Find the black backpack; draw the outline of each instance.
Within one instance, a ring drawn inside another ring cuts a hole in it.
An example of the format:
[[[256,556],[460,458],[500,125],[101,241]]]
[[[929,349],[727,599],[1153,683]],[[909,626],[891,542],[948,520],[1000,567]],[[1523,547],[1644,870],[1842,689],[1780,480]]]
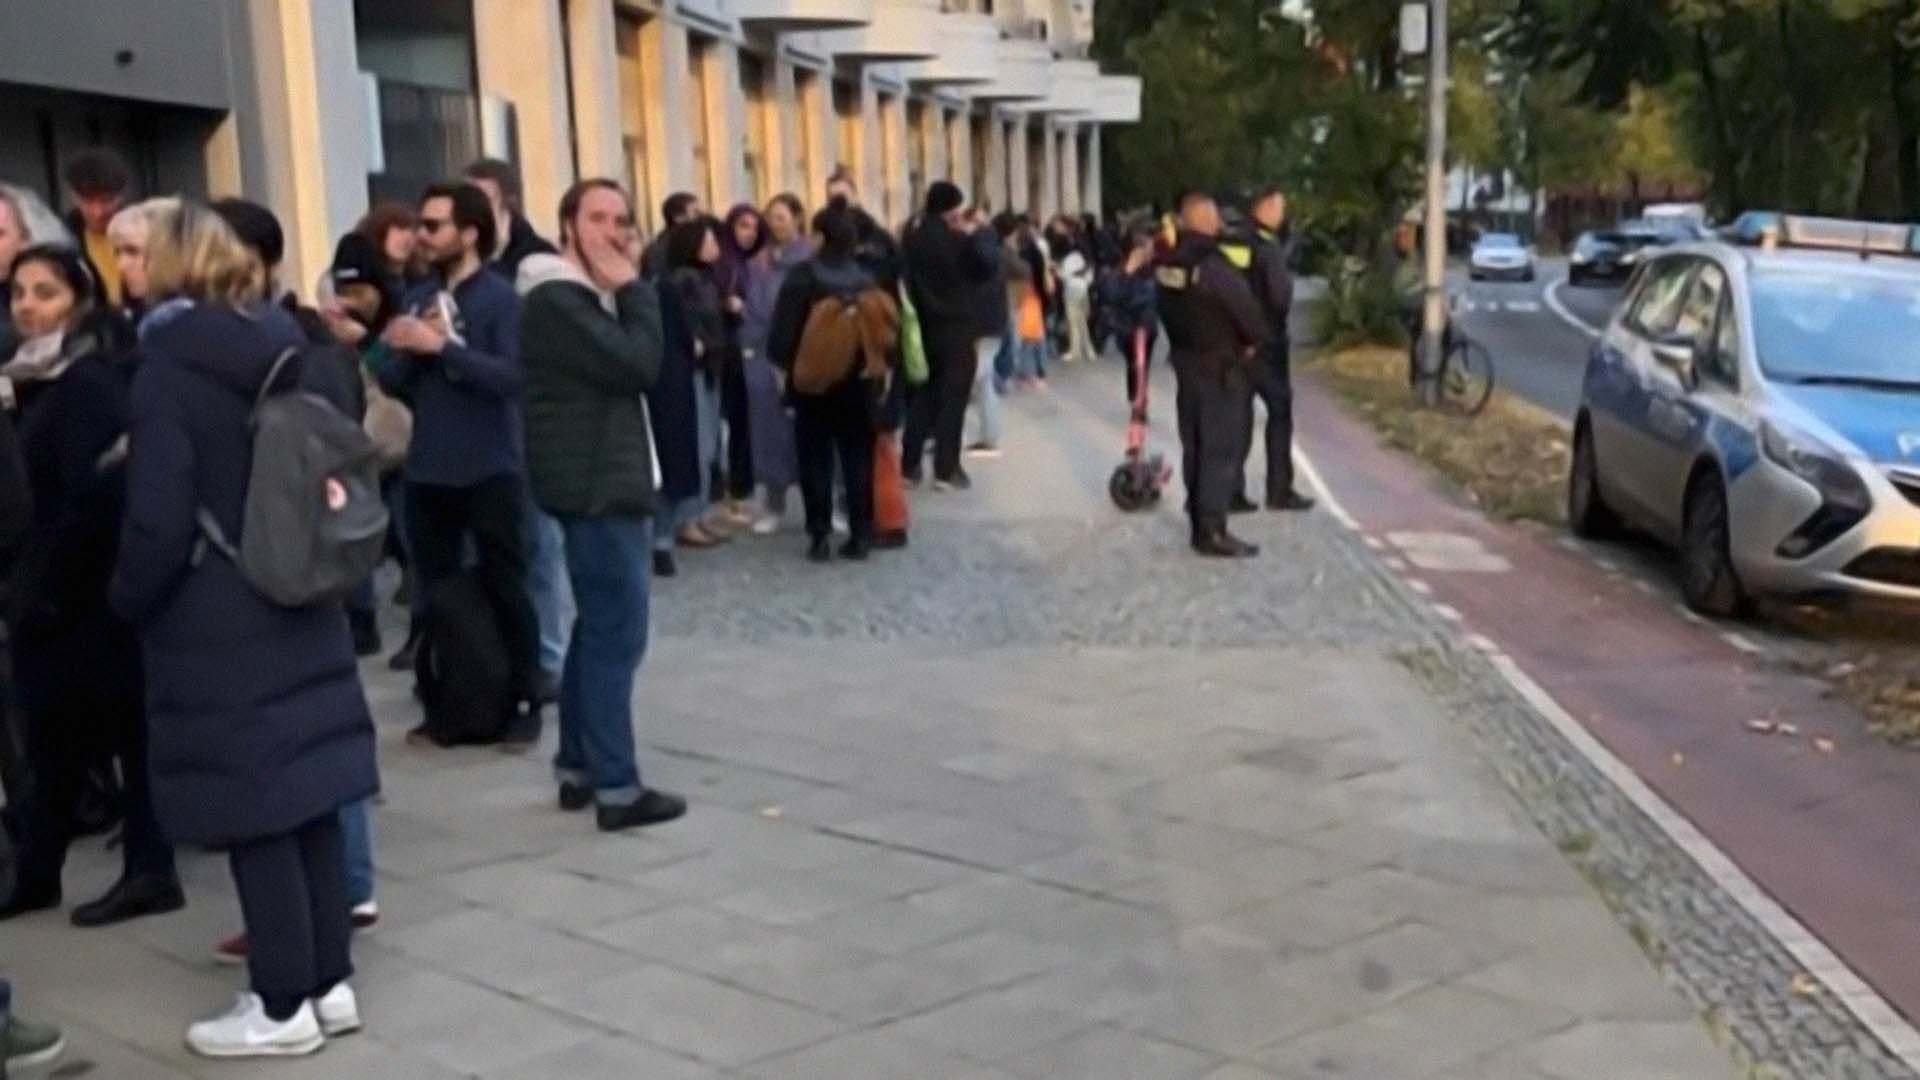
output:
[[[379,451],[362,426],[324,396],[298,385],[279,389],[287,367],[303,360],[303,350],[289,347],[276,359],[260,389],[251,414],[252,459],[239,544],[232,542],[210,510],[201,506],[197,519],[205,542],[231,560],[254,588],[279,605],[296,608],[339,598],[366,580],[384,556],[388,513],[379,489]]]
[[[437,582],[429,588],[424,632],[415,657],[416,690],[426,714],[421,733],[438,745],[449,746],[498,742],[518,707],[509,680],[510,657],[493,602],[473,575],[464,571]]]

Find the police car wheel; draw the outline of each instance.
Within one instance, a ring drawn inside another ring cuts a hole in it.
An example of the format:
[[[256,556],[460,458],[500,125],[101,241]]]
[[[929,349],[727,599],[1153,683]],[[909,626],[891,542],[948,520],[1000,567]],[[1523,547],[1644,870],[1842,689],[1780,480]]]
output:
[[[1735,618],[1750,611],[1751,601],[1739,580],[1730,555],[1730,524],[1725,490],[1717,474],[1703,471],[1692,483],[1687,494],[1682,549],[1682,591],[1688,606],[1700,614],[1716,618]]]

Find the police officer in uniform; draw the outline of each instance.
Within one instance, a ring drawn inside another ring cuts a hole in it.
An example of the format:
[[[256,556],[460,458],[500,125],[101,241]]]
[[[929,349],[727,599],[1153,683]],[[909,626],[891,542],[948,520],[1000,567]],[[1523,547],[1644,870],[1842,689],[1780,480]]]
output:
[[[1233,537],[1226,526],[1237,477],[1250,447],[1252,382],[1271,329],[1245,277],[1220,250],[1221,218],[1216,200],[1201,192],[1181,199],[1178,232],[1173,250],[1164,257],[1156,271],[1159,313],[1170,340],[1170,361],[1178,381],[1177,410],[1194,551],[1208,557],[1241,558],[1258,555],[1258,548]]]
[[[1308,511],[1315,502],[1296,490],[1292,455],[1293,429],[1289,321],[1294,281],[1288,266],[1288,247],[1279,236],[1286,214],[1285,196],[1278,187],[1267,187],[1256,193],[1251,203],[1251,222],[1233,238],[1223,242],[1223,251],[1244,273],[1266,316],[1271,335],[1254,376],[1254,392],[1266,405],[1265,443],[1267,470],[1264,506],[1273,511]],[[1259,507],[1245,495],[1245,466],[1243,461],[1232,496],[1234,512],[1251,512]]]

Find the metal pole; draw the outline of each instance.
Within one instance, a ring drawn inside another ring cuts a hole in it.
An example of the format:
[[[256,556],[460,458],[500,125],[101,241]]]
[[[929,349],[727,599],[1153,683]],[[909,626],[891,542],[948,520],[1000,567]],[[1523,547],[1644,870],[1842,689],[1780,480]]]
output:
[[[1449,61],[1448,0],[1430,0],[1430,69],[1428,79],[1428,129],[1425,240],[1425,298],[1421,360],[1421,400],[1428,405],[1437,405],[1440,397],[1438,380],[1443,348],[1442,336],[1445,319],[1446,221],[1446,162]]]

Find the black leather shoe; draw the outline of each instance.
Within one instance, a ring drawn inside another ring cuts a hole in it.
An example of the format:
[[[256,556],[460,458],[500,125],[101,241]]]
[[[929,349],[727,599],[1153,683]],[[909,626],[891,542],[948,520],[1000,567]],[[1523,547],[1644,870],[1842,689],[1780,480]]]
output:
[[[817,564],[831,563],[833,555],[831,541],[828,536],[811,539],[807,556],[808,560]]]
[[[590,787],[562,781],[559,787],[558,802],[561,811],[574,812],[583,810],[591,804],[593,792]]]
[[[673,554],[667,551],[656,551],[652,558],[652,566],[654,577],[669,578],[677,576],[677,563]]]
[[[161,914],[179,910],[185,906],[185,899],[177,880],[173,878],[138,877],[121,879],[98,900],[75,907],[70,915],[73,926],[85,928],[102,927],[149,915]]]
[[[848,540],[839,550],[840,558],[851,561],[866,561],[869,557],[871,550],[871,543],[865,540],[856,538]]]
[[[1277,512],[1302,512],[1310,510],[1315,506],[1315,500],[1296,491],[1290,491],[1280,497],[1270,497],[1266,503],[1266,510]]]
[[[562,679],[560,674],[542,669],[536,680],[535,701],[542,706],[553,705],[559,701]]]
[[[1242,493],[1235,493],[1232,497],[1228,507],[1230,514],[1243,514],[1255,512],[1260,508]]]
[[[1259,554],[1259,548],[1255,545],[1244,542],[1221,530],[1200,538],[1194,545],[1194,550],[1200,555],[1213,558],[1233,559],[1250,558]]]
[[[609,832],[670,822],[684,815],[687,809],[686,801],[679,796],[653,789],[646,789],[636,802],[623,806],[599,806],[596,810],[596,823],[599,830]]]
[[[17,886],[11,895],[0,902],[0,921],[35,912],[57,908],[62,900],[61,888],[56,884],[45,888]]]
[[[535,748],[539,741],[542,728],[542,717],[540,707],[536,705],[528,705],[515,713],[502,730],[495,747],[504,753],[526,753]]]
[[[370,611],[354,611],[348,613],[350,629],[356,657],[363,658],[377,655],[384,649],[376,615]]]

